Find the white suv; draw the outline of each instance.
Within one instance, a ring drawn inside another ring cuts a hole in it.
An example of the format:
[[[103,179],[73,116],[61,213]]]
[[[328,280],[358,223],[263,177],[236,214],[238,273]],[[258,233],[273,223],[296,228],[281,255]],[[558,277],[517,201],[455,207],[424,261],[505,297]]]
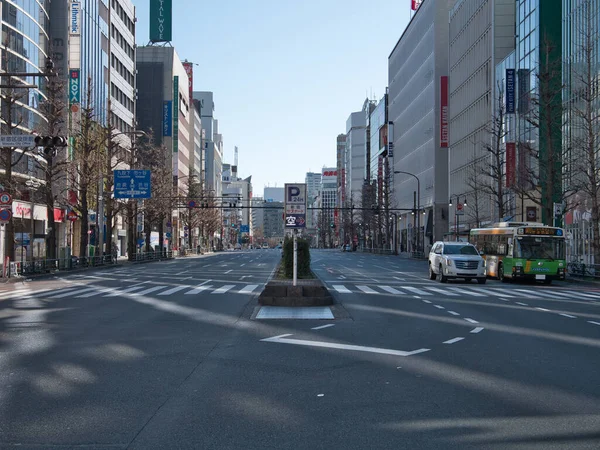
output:
[[[440,282],[444,283],[450,278],[462,278],[469,282],[473,279],[477,279],[479,284],[484,284],[486,281],[486,272],[485,261],[480,255],[476,248],[471,244],[463,242],[437,242],[432,246],[429,256],[429,277],[432,281],[438,278]]]

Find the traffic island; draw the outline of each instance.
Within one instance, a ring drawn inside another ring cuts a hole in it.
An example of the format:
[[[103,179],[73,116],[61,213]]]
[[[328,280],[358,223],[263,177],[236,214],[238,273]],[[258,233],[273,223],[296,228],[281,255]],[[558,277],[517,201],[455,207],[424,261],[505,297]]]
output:
[[[264,290],[259,296],[258,301],[260,305],[267,306],[328,306],[333,304],[333,298],[327,289],[320,280],[315,278],[298,280],[296,286],[293,286],[292,280],[288,280],[274,279],[268,282]]]

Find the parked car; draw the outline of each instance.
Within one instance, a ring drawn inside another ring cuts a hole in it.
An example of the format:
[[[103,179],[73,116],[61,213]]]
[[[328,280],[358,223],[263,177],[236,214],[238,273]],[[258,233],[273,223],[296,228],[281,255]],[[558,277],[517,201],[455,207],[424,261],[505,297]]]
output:
[[[344,251],[349,252],[353,251],[352,250],[351,246],[350,244],[346,244],[344,247]]]
[[[485,260],[482,258],[474,245],[464,242],[435,242],[430,251],[428,260],[429,270],[429,279],[434,280],[438,278],[440,282],[444,283],[451,278],[461,278],[469,282],[473,279],[477,279],[478,283],[482,284],[486,283],[486,273]]]

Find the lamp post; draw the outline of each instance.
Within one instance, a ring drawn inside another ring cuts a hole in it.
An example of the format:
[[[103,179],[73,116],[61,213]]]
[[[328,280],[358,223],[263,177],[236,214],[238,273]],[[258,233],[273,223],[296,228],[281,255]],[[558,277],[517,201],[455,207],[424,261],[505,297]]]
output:
[[[417,180],[417,196],[415,208],[417,210],[414,212],[417,216],[416,218],[417,224],[416,247],[418,252],[421,252],[421,246],[420,233],[421,221],[419,211],[420,213],[420,181],[419,177],[412,173],[404,171],[394,171],[394,174],[403,174],[411,176]]]
[[[460,216],[464,214],[464,208],[467,204],[466,196],[464,197],[464,201],[462,204],[458,195],[456,195],[457,202],[455,212],[455,231],[456,241],[459,241],[459,232]],[[449,201],[449,206],[453,206],[452,200],[453,196],[451,194]]]

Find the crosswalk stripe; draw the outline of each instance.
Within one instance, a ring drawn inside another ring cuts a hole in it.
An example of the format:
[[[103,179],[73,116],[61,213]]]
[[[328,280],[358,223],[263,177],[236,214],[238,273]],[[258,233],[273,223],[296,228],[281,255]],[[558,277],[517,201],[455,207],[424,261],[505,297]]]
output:
[[[251,293],[260,285],[247,285],[238,292],[244,294],[248,293]]]
[[[402,292],[395,289],[389,286],[379,286],[381,289],[392,294],[402,294]]]
[[[458,296],[458,294],[444,290],[439,288],[431,287],[427,287],[428,290],[441,294],[448,296]]]
[[[582,296],[586,298],[594,299],[596,300],[600,298],[600,297],[597,296],[593,294],[586,293],[582,293],[576,292],[578,293],[574,293],[574,295],[575,297],[580,296]]]
[[[165,296],[170,295],[186,288],[187,288],[191,287],[187,285],[181,285],[172,288],[166,291],[162,292],[157,295],[161,296]]]
[[[562,298],[573,298],[574,294],[575,296],[579,293],[567,292],[561,292],[555,291],[557,292],[553,292],[553,294],[558,296]]]
[[[130,295],[145,295],[158,290],[164,289],[164,288],[168,286],[156,286],[146,289],[145,290],[133,293]]]
[[[114,292],[117,288],[99,288],[92,291],[81,295],[77,295],[76,298],[87,298],[106,293]]]
[[[209,289],[212,288],[212,285],[201,285],[189,291],[184,293],[184,295],[194,295]]]
[[[346,286],[340,285],[334,285],[332,286],[337,292],[342,293],[350,293],[352,292],[345,287]]]
[[[471,296],[479,297],[483,297],[486,295],[459,288],[450,287],[447,289],[450,289],[454,291],[459,293],[464,294]]]
[[[146,286],[135,286],[129,288],[111,293],[103,296],[104,297],[116,297],[126,293],[129,293],[143,288]]]
[[[71,288],[64,290],[61,289],[59,294],[56,294],[48,296],[45,298],[54,299],[58,299],[67,297],[72,296],[74,296],[74,294],[79,294],[90,291],[95,290],[96,290],[95,286],[90,288],[80,290],[79,288]]]
[[[434,295],[430,293],[417,288],[405,286],[403,286],[402,289],[407,290],[410,292],[412,292],[418,295]]]
[[[515,289],[516,291],[521,292],[527,295],[535,298],[536,297],[547,298],[556,299],[557,297],[550,294],[538,292],[539,291],[533,291],[525,289]]]
[[[32,292],[28,289],[21,289],[19,290],[9,291],[5,294],[0,294],[0,299],[8,299],[17,296],[22,295],[27,293],[28,294]]]
[[[374,290],[367,286],[363,285],[357,285],[358,290],[359,289],[363,292],[369,294],[377,293],[378,292]]]
[[[222,294],[228,291],[232,288],[236,286],[234,285],[225,285],[213,291],[212,294]]]
[[[501,292],[496,291],[498,290],[491,289],[479,288],[478,291],[480,291],[489,295],[503,297],[511,298],[515,296],[508,294]]]

